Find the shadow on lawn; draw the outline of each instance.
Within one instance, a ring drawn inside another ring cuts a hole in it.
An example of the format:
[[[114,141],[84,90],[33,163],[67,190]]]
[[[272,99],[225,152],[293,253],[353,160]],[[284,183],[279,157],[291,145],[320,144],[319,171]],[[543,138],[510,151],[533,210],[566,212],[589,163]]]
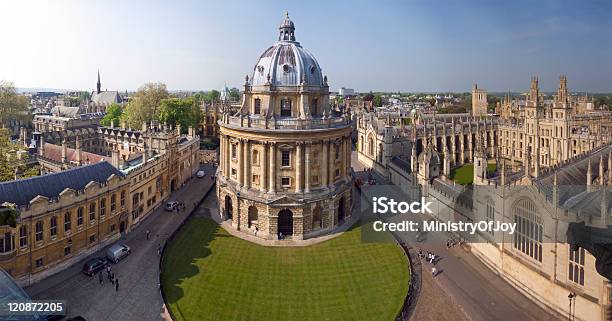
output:
[[[162,260],[161,284],[165,296],[165,300],[168,305],[177,303],[184,295],[183,289],[180,287],[182,282],[200,273],[199,267],[197,265],[197,260],[205,258],[212,254],[210,247],[211,241],[219,237],[229,237],[218,232],[219,225],[209,218],[195,217],[191,217],[180,230],[174,239],[166,246]],[[179,313],[181,312],[179,307],[176,305],[172,308]]]

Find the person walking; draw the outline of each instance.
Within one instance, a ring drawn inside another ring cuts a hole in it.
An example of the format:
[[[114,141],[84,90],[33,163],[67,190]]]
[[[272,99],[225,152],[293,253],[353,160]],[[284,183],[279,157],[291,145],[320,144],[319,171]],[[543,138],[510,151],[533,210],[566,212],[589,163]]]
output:
[[[99,282],[101,286],[103,283],[103,277],[102,272],[101,270],[98,274],[99,278]]]
[[[119,286],[119,284],[118,277],[115,281],[115,286],[116,292],[118,292]]]
[[[150,238],[150,232],[147,228],[146,233],[146,239],[149,240]]]
[[[432,277],[435,277],[437,273],[437,269],[434,267],[432,267],[431,274],[432,272]]]

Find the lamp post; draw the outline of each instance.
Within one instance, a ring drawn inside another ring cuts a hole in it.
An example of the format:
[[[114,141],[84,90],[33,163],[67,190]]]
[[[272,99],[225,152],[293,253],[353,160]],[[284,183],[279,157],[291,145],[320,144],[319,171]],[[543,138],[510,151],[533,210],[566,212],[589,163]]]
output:
[[[575,298],[575,294],[571,292],[570,292],[568,296],[569,302],[569,308],[568,317],[568,321],[572,321],[573,317],[572,312],[572,300],[576,299]]]

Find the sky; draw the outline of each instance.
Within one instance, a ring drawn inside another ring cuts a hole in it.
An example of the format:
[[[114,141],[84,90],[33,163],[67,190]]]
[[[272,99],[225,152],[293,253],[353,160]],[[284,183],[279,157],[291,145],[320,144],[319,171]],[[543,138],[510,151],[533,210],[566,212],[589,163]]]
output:
[[[572,91],[612,92],[612,3],[604,1],[523,0],[503,1],[441,1],[317,1],[180,1],[118,1],[112,0],[98,1],[62,0],[44,1],[12,0],[0,2],[0,29],[2,33],[0,52],[0,80],[11,81],[18,87],[31,87],[91,90],[95,88],[96,74],[100,69],[103,89],[133,91],[146,82],[163,82],[172,90],[203,90],[218,89],[225,85],[240,88],[262,52],[276,41],[279,24],[286,10],[296,25],[296,39],[316,57],[333,90],[346,86],[361,91],[443,92],[448,91],[469,91],[473,83],[492,91],[523,91],[528,89],[531,75],[539,75],[541,90],[552,91],[557,87],[559,74],[566,74]]]

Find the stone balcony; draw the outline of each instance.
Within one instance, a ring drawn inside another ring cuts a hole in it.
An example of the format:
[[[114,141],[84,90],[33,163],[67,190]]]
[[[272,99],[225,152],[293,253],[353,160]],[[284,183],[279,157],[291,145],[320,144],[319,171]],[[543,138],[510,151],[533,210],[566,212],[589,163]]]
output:
[[[259,130],[289,130],[287,131],[302,130],[331,129],[347,127],[351,125],[350,117],[346,115],[334,116],[326,118],[314,118],[302,119],[290,117],[276,118],[266,118],[258,116],[247,115],[233,116],[226,115],[218,122],[222,126]]]

